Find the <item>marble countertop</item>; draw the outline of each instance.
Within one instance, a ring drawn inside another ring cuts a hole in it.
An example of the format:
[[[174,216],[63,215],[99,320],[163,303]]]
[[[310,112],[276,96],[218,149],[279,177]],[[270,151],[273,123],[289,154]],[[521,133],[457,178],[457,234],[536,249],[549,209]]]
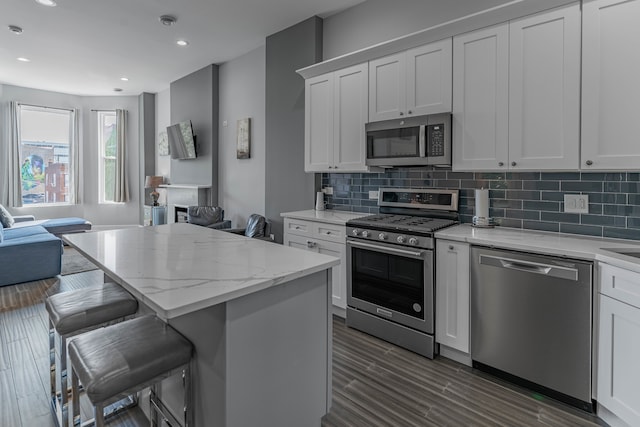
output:
[[[155,311],[158,316],[166,320],[218,304],[330,268],[340,263],[338,258],[292,248],[274,243],[184,223],[81,233],[64,235],[63,239],[96,264],[110,277]]]
[[[335,210],[325,210],[319,211],[311,209],[312,210],[308,210],[289,212],[281,213],[281,217],[305,220],[317,221],[340,225],[345,225],[347,221],[358,218],[370,215],[369,213],[350,212]]]
[[[434,233],[436,238],[470,243],[476,245],[488,246],[549,255],[604,262],[634,271],[640,272],[640,258],[634,257],[613,252],[607,249],[628,249],[633,252],[640,252],[640,242],[622,239],[601,238],[558,233],[527,230],[503,227],[487,228],[475,228],[468,224],[464,224],[447,228]]]

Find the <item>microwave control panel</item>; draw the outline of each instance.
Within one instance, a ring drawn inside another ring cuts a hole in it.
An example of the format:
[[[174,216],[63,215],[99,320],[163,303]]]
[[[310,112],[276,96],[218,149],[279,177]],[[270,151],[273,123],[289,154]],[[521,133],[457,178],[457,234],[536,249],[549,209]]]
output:
[[[440,157],[445,155],[445,124],[438,124],[428,125],[426,130],[427,136],[427,157]]]

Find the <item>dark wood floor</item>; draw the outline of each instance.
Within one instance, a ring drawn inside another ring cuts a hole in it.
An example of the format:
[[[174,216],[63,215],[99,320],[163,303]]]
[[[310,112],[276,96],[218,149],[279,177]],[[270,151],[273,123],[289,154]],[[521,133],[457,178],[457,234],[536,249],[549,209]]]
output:
[[[495,381],[486,375],[444,358],[430,360],[370,336],[346,327],[342,319],[334,318],[333,395],[332,409],[322,422],[323,427],[424,426],[586,426],[606,425],[594,417],[553,402],[536,399],[532,394],[518,388]],[[104,279],[101,271],[91,271],[51,279],[0,288],[0,427],[53,427],[48,401],[49,373],[47,335],[48,322],[43,300],[48,295],[98,283]],[[147,425],[139,409],[118,417],[108,424],[115,426],[134,426]]]

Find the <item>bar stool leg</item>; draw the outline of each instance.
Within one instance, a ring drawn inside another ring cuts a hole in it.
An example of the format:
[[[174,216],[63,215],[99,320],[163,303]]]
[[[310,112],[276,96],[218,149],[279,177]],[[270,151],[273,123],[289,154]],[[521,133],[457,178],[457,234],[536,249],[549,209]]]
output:
[[[104,416],[104,405],[100,404],[96,404],[93,409],[95,427],[104,427],[105,423]]]
[[[69,411],[69,419],[71,426],[75,427],[80,425],[81,421],[80,415],[79,388],[79,380],[76,374],[71,366],[69,368],[71,379],[72,394],[71,403],[71,411]]]
[[[150,385],[150,418],[151,424],[150,422],[151,427],[158,427],[159,425],[158,410],[155,403],[156,401],[156,384]]]
[[[50,319],[49,321],[49,348],[50,370],[50,390],[51,404],[55,404],[57,408],[56,383],[56,361],[55,342],[56,338],[55,334],[55,330]]]
[[[185,427],[191,427],[193,422],[192,417],[193,413],[192,406],[192,398],[191,369],[190,362],[182,372],[183,378],[184,406],[184,421]]]

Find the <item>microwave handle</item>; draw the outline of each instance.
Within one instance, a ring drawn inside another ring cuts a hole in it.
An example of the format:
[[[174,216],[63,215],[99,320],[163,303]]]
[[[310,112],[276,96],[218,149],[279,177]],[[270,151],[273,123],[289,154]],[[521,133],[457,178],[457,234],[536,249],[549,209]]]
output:
[[[420,125],[419,130],[419,157],[421,158],[425,158],[426,156],[426,126],[424,125]]]

